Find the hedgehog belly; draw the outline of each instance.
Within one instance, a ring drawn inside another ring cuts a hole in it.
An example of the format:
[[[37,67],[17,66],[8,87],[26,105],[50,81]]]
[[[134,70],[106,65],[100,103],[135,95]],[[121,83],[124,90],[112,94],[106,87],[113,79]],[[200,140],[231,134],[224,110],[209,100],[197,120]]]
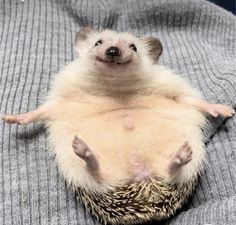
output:
[[[183,204],[189,196],[195,186],[198,174],[204,157],[200,132],[200,125],[202,125],[202,115],[196,111],[174,104],[169,104],[165,105],[155,102],[156,108],[151,109],[147,108],[110,110],[102,113],[89,114],[83,106],[83,113],[80,112],[78,105],[73,109],[65,104],[63,108],[64,112],[60,111],[60,115],[55,113],[54,120],[48,123],[49,133],[49,140],[55,152],[60,171],[71,186],[80,200],[91,213],[91,214],[104,223],[119,224],[132,224],[144,222],[153,219],[161,220],[169,217],[175,213]],[[187,138],[193,150],[193,160],[182,170],[184,179],[179,182],[168,183],[163,172],[160,165],[167,160],[170,154],[180,147]],[[108,178],[99,183],[88,173],[84,161],[77,156],[73,151],[72,146],[72,141],[75,134],[77,134],[89,145],[96,155],[101,165],[108,174]],[[144,157],[154,170],[155,175],[144,180],[134,182],[131,175],[127,173],[130,162],[128,157],[130,150],[134,150],[140,157]]]
[[[140,109],[136,110],[119,110],[107,113],[97,116],[80,118],[76,115],[67,116],[56,118],[51,125],[49,123],[49,138],[55,152],[59,167],[66,179],[75,184],[93,188],[96,183],[87,173],[84,161],[75,154],[72,147],[72,141],[76,133],[91,149],[97,157],[101,168],[104,172],[106,182],[109,184],[116,183],[120,183],[124,180],[131,180],[133,171],[130,166],[133,155],[148,165],[148,171],[156,177],[165,177],[166,173],[165,169],[167,166],[170,158],[187,139],[193,151],[193,160],[186,167],[189,172],[186,176],[186,180],[190,177],[195,176],[198,172],[198,166],[202,161],[202,154],[200,128],[195,124],[191,124],[188,119],[183,119],[184,117],[180,115],[180,119],[166,118],[160,116],[153,110]],[[128,121],[128,129],[124,125],[124,114],[127,120],[127,114],[132,120],[130,126],[130,121]],[[186,109],[183,113],[187,114]],[[201,156],[198,158],[199,151]]]
[[[189,183],[172,185],[161,179],[150,179],[145,181],[127,184],[122,186],[117,186],[111,187],[107,192],[103,193],[90,192],[84,188],[78,187],[74,189],[75,192],[78,199],[93,216],[99,221],[105,224],[110,224],[114,225],[123,224],[134,224],[143,223],[152,220],[162,220],[174,215],[178,209],[180,209],[187,200],[197,184],[197,179],[193,179],[188,182]]]

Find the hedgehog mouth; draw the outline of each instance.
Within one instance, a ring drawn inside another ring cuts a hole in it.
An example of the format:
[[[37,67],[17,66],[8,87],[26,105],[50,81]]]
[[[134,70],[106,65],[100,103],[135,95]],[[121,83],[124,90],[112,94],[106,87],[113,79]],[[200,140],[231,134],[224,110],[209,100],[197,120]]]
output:
[[[131,60],[123,61],[122,61],[115,59],[103,59],[99,57],[96,57],[96,61],[97,61],[106,65],[111,66],[122,66],[130,64]]]

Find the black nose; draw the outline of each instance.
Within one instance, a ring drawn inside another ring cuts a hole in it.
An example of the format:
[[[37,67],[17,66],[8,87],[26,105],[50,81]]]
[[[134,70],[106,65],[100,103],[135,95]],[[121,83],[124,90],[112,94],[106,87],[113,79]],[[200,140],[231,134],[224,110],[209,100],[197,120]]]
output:
[[[106,50],[106,55],[112,57],[120,56],[121,52],[120,52],[119,48],[115,47],[111,47]]]

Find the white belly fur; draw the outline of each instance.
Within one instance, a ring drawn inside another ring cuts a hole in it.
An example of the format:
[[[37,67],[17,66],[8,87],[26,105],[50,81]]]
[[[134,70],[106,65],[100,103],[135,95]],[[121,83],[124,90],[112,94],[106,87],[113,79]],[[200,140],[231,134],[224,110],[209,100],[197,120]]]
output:
[[[202,166],[204,158],[204,151],[203,147],[200,127],[204,122],[204,118],[201,113],[194,109],[178,104],[173,101],[163,98],[150,96],[139,100],[139,104],[134,104],[127,107],[120,106],[111,102],[97,103],[86,101],[78,101],[75,99],[62,99],[61,109],[56,109],[53,113],[53,119],[48,122],[49,134],[49,140],[55,151],[60,170],[70,184],[85,186],[88,189],[96,189],[105,187],[109,184],[120,184],[125,180],[130,179],[130,161],[133,154],[145,160],[155,175],[164,177],[168,177],[165,169],[170,158],[185,141],[188,141],[193,151],[193,160],[185,166],[183,168],[177,182],[184,182],[196,175],[200,170]],[[101,171],[104,177],[104,185],[96,183],[86,170],[84,161],[75,154],[72,147],[72,140],[77,133],[88,145],[96,155],[100,163]]]

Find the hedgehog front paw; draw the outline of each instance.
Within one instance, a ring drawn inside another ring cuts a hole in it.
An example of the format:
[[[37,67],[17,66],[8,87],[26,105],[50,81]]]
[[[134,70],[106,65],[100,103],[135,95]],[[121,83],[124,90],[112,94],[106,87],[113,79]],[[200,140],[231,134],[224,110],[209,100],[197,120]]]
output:
[[[177,152],[171,160],[168,166],[168,170],[170,174],[174,174],[184,165],[185,165],[192,160],[192,151],[190,145],[189,146],[188,142],[185,142],[178,150]]]
[[[14,124],[15,123],[20,124],[24,124],[29,122],[30,120],[29,115],[25,113],[26,114],[12,115],[3,115],[2,114],[1,119],[8,123]]]
[[[91,172],[95,173],[99,171],[99,163],[96,157],[92,151],[84,141],[76,135],[75,135],[72,146],[73,146],[75,154],[85,161],[87,166],[87,167],[90,171]]]
[[[220,104],[209,104],[206,108],[206,112],[213,116],[214,117],[219,117],[217,116],[221,115],[225,117],[232,117],[235,112],[235,110],[231,107]]]

